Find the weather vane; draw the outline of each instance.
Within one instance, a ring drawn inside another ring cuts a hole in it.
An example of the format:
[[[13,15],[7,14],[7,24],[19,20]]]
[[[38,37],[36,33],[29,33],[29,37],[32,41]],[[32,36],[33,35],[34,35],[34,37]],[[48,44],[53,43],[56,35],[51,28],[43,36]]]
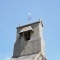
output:
[[[30,24],[30,20],[33,19],[31,17],[31,13],[28,13],[28,19]]]

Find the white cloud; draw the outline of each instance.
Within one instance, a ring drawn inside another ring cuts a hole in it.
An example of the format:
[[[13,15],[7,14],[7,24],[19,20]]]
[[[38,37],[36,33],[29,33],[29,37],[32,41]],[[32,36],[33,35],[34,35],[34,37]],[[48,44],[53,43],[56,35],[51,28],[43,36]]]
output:
[[[4,60],[10,60],[12,59],[8,57]]]

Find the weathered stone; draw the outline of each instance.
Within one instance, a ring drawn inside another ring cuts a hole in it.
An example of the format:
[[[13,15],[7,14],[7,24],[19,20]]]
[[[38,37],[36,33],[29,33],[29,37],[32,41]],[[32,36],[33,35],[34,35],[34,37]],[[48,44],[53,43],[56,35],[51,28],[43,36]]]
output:
[[[16,41],[14,45],[14,50],[12,60],[26,60],[26,59],[30,60],[34,58],[35,56],[36,58],[37,53],[42,52],[42,53],[45,57],[45,43],[43,37],[42,29],[43,25],[42,21],[37,21],[39,22],[36,22],[29,24],[23,26],[17,27],[17,34]],[[26,40],[24,35],[24,33],[27,37],[26,38],[29,38],[29,36],[27,36],[29,34],[25,34],[26,32],[29,33],[28,31],[30,31],[30,40]],[[38,60],[39,60],[39,59],[38,58]]]

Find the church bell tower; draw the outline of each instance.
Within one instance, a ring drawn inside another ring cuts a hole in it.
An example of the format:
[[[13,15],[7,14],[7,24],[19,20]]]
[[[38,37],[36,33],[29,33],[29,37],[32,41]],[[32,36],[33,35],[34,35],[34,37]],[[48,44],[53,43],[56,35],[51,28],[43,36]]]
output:
[[[17,27],[16,40],[14,45],[14,49],[13,53],[12,60],[35,60],[33,59],[38,60],[43,60],[41,59],[46,60],[45,55],[45,43],[43,37],[43,25],[42,21],[38,21],[36,22],[25,25]],[[38,56],[38,55],[40,51],[41,53],[42,58],[40,58],[40,55],[38,59],[35,58]]]

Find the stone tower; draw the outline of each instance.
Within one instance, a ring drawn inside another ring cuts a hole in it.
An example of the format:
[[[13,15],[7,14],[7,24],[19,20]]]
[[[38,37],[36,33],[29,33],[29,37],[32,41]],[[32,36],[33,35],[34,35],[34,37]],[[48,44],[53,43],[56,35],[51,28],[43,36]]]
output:
[[[45,43],[43,37],[43,31],[42,33],[43,29],[42,31],[43,24],[42,21],[36,21],[38,22],[31,23],[23,26],[17,27],[17,30],[16,41],[14,45],[14,48],[12,60],[30,60],[34,59],[39,52],[41,52],[44,58],[43,59],[43,60],[46,60],[45,55]],[[38,60],[42,60],[42,59],[38,59]]]

